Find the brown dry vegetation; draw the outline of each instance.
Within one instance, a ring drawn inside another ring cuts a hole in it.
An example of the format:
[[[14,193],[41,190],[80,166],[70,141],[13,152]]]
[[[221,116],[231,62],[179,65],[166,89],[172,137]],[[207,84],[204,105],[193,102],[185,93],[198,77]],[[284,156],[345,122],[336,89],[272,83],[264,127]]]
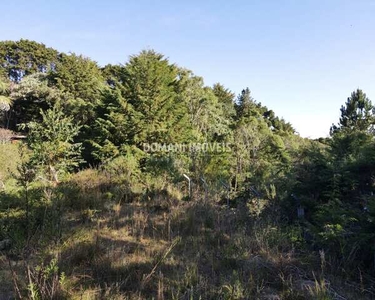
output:
[[[122,203],[105,199],[107,192],[92,173],[96,171],[86,171],[73,179],[78,182],[84,177],[90,186],[80,185],[81,189],[74,200],[86,203],[71,203],[75,208],[68,211],[64,218],[64,231],[60,242],[35,251],[25,260],[10,254],[2,256],[0,276],[2,282],[1,291],[3,298],[11,294],[16,282],[21,294],[32,299],[27,283],[34,282],[35,299],[163,299],[354,299],[372,299],[363,284],[345,283],[345,279],[333,276],[329,263],[325,261],[323,253],[316,252],[304,253],[298,245],[299,233],[287,229],[281,230],[277,223],[264,216],[259,218],[253,217],[245,205],[230,208],[200,199],[190,202],[175,202],[161,208],[155,198],[145,202]],[[93,201],[98,209],[86,210],[76,208],[89,206],[88,201]],[[87,199],[82,198],[86,192]]]

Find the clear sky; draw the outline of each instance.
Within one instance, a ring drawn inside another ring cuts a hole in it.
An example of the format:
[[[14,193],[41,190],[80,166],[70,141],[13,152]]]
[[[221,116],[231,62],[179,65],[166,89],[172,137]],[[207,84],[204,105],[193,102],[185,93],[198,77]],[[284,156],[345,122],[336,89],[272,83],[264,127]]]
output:
[[[102,65],[109,63],[125,63],[129,56],[142,50],[152,48],[164,54],[174,63],[193,70],[195,74],[204,77],[207,86],[219,81],[237,94],[246,86],[251,89],[253,97],[290,122],[303,137],[314,137],[327,136],[331,124],[338,121],[340,108],[352,91],[359,87],[375,102],[375,0],[294,0],[222,1],[218,0],[200,1],[141,1],[122,0],[112,1],[65,0],[57,1],[50,0],[8,1],[1,2],[2,11],[0,22],[0,40],[32,39],[64,52],[70,51],[88,56]]]

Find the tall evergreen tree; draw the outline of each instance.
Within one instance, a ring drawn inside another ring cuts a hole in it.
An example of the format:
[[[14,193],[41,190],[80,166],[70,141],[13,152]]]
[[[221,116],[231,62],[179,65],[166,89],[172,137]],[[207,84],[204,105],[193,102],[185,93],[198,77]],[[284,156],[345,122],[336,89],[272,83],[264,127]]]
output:
[[[341,112],[341,116],[338,124],[331,127],[331,136],[337,132],[342,130],[349,131],[372,131],[375,123],[374,107],[370,100],[362,90],[358,89],[352,92],[351,96],[347,100],[345,106],[342,106],[340,110]]]
[[[85,160],[89,163],[93,163],[92,149],[92,144],[95,137],[93,129],[97,118],[97,108],[101,105],[103,97],[103,93],[106,88],[104,79],[102,75],[101,71],[96,62],[80,55],[72,54],[69,55],[61,54],[54,70],[49,73],[49,79],[51,84],[60,90],[63,95],[63,100],[61,104],[65,113],[73,118],[75,122],[80,122],[82,127],[76,139],[83,144],[84,153],[83,154]]]
[[[102,92],[105,86],[104,83],[104,79],[98,66],[94,61],[80,55],[72,54],[69,55],[61,54],[54,70],[50,72],[49,77],[51,84],[57,87],[61,92],[65,94],[66,101],[63,103],[65,111],[74,116],[75,120],[82,122],[82,124],[89,126],[94,122],[96,106],[100,104],[102,97]]]
[[[170,64],[168,60],[162,55],[152,50],[144,50],[138,55],[131,57],[125,68],[125,79],[124,86],[126,90],[125,100],[134,107],[132,118],[134,137],[134,143],[140,147],[143,143],[151,143],[155,142],[162,143],[170,142],[178,138],[178,133],[180,126],[180,120],[184,118],[184,112],[182,104],[177,101],[177,69],[175,65]]]
[[[120,89],[114,88],[115,89],[105,91],[102,104],[98,108],[98,117],[95,123],[94,132],[95,137],[93,141],[94,150],[93,152],[96,159],[100,161],[108,160],[125,153],[127,151],[128,147],[134,145],[134,126],[133,119],[134,111],[132,106],[122,95]]]
[[[77,167],[81,160],[80,154],[81,150],[81,143],[74,143],[74,137],[78,134],[80,127],[72,118],[65,116],[60,107],[55,106],[51,109],[40,112],[42,117],[41,122],[30,122],[26,124],[22,124],[23,127],[28,129],[28,145],[32,151],[31,160],[32,164],[40,171],[43,177],[50,182],[54,183],[58,183],[60,177],[63,173],[68,172]]]
[[[0,70],[2,69],[4,74],[12,81],[19,83],[24,76],[39,72],[46,72],[54,66],[58,60],[58,52],[55,50],[37,42],[23,39],[16,41],[6,41],[0,42]]]
[[[251,92],[249,88],[245,88],[247,89],[242,90],[240,94],[237,99],[236,105],[237,117],[238,119],[249,116],[253,111],[254,113],[255,102],[251,95]]]
[[[222,107],[222,109],[224,113],[224,117],[232,124],[236,114],[235,107],[235,94],[233,93],[222,85],[218,83],[215,83],[212,89],[215,96],[217,97],[218,101]]]

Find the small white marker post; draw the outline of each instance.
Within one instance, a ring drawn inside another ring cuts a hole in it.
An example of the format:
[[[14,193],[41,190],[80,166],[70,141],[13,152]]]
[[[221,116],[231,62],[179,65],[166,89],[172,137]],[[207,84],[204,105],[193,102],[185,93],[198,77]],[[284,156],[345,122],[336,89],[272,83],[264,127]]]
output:
[[[188,180],[189,197],[190,199],[191,197],[191,181],[190,177],[189,177],[185,174],[182,175]]]

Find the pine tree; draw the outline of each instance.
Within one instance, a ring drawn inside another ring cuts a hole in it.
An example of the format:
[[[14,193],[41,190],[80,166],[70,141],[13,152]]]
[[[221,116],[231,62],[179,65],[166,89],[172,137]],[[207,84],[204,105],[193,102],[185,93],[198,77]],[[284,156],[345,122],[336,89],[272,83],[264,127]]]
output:
[[[348,131],[372,131],[375,123],[374,108],[371,102],[363,91],[359,89],[355,90],[347,100],[345,105],[340,108],[341,114],[340,120],[338,124],[332,126],[330,131],[332,135],[342,130]]]
[[[0,65],[4,73],[11,81],[20,82],[24,76],[39,72],[46,72],[54,66],[58,60],[58,52],[52,48],[48,48],[43,44],[28,40],[22,39],[18,41],[6,41],[0,42]]]
[[[251,92],[249,88],[245,88],[247,89],[242,90],[240,94],[237,99],[236,105],[237,117],[238,119],[249,116],[250,114],[255,112],[258,113],[254,108],[257,105],[251,95]]]
[[[93,129],[98,116],[96,111],[102,102],[104,90],[106,89],[104,77],[102,75],[101,71],[96,62],[80,55],[72,54],[69,55],[61,54],[54,70],[49,73],[50,84],[56,87],[63,95],[61,103],[64,113],[73,117],[74,121],[83,124],[76,141],[83,143],[83,158],[90,164],[94,163],[94,159],[92,155],[92,144],[95,138]]]
[[[96,118],[95,112],[102,99],[102,92],[105,87],[104,79],[98,66],[96,63],[88,58],[74,54],[67,55],[65,54],[61,54],[54,70],[49,73],[49,77],[50,83],[57,88],[64,94],[65,102],[62,104],[66,112],[73,116],[76,121],[80,121],[85,126],[91,126]]]
[[[168,61],[163,55],[151,50],[144,50],[138,55],[131,57],[125,68],[125,80],[124,85],[126,92],[124,97],[134,110],[131,119],[133,125],[134,135],[134,142],[139,148],[144,143],[167,143],[172,141],[178,137],[177,135],[180,129],[180,122],[184,116],[184,112],[182,104],[177,101],[177,68]]]
[[[28,137],[27,141],[29,147],[32,151],[30,161],[47,181],[55,184],[59,182],[60,175],[70,171],[78,166],[82,161],[80,156],[81,148],[81,144],[74,141],[80,130],[80,126],[70,117],[65,116],[60,107],[55,106],[51,109],[40,112],[42,118],[41,122],[30,122],[21,126],[23,129],[28,131]]]

